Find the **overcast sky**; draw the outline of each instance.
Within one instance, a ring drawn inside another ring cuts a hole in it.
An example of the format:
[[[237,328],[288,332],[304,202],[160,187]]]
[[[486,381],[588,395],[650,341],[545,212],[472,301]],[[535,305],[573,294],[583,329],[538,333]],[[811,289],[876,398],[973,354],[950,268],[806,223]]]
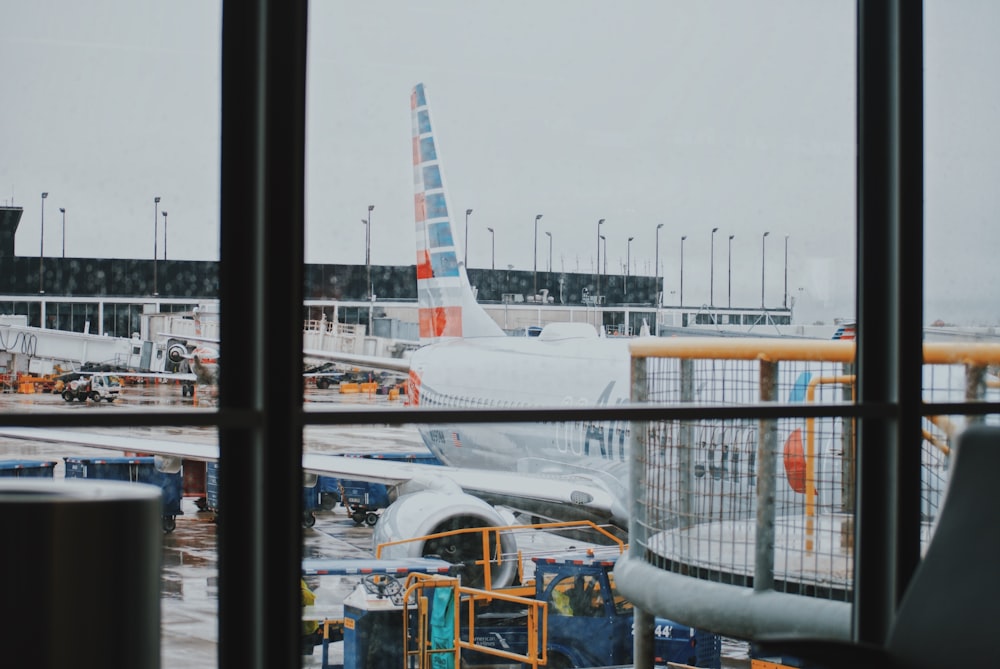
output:
[[[850,1],[663,2],[397,0],[382,2],[313,2],[310,11],[306,261],[363,264],[366,208],[373,203],[371,258],[377,265],[414,263],[409,94],[414,83],[426,83],[460,246],[469,207],[469,266],[489,267],[493,226],[496,267],[533,268],[534,216],[539,213],[538,267],[547,268],[550,231],[554,270],[593,272],[597,250],[597,220],[604,217],[609,272],[622,272],[627,255],[634,274],[653,275],[657,246],[667,303],[677,303],[683,234],[685,304],[709,303],[726,305],[731,234],[733,305],[760,305],[763,280],[766,306],[782,305],[787,235],[788,287],[800,322],[853,315],[855,235],[855,3]],[[153,257],[154,195],[168,214],[168,257],[216,260],[218,253],[219,75],[220,4],[207,1],[45,0],[5,5],[6,30],[0,36],[4,102],[0,107],[0,202],[25,207],[15,246],[18,256],[39,254],[42,190],[50,193],[45,205],[45,255],[61,254],[61,207],[65,207],[67,256]],[[926,137],[927,321],[1000,322],[997,294],[1000,199],[1000,2],[937,0],[926,5]]]

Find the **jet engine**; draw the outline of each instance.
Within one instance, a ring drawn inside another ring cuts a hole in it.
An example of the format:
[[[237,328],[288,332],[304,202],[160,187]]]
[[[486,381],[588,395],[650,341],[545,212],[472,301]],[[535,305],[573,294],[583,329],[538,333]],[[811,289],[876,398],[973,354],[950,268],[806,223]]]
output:
[[[426,539],[420,538],[429,535],[468,528],[503,527],[515,524],[513,515],[503,512],[480,499],[462,492],[442,492],[438,490],[422,490],[402,495],[384,511],[376,524],[373,541],[376,545],[410,539],[414,540],[383,547],[381,554],[382,558],[405,558],[435,556],[452,563],[465,565],[461,573],[463,585],[474,587],[483,587],[485,580],[482,533],[476,532],[456,534],[438,538]],[[498,555],[495,537],[490,537],[490,558],[491,584],[495,588],[511,584],[517,574],[516,541],[511,532],[500,533],[500,547]]]
[[[174,364],[178,364],[189,357],[188,350],[183,344],[177,343],[172,343],[167,350],[167,357],[170,362]]]
[[[154,467],[156,471],[167,474],[175,474],[181,471],[183,462],[182,458],[174,456],[154,455]]]

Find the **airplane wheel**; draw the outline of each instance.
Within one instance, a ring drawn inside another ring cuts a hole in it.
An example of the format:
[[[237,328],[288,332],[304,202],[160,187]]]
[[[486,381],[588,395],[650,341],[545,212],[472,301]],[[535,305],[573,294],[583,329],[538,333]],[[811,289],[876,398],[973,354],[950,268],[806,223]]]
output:
[[[377,522],[379,518],[378,514],[371,511],[366,514],[365,519],[366,524],[370,526],[374,526]]]
[[[165,533],[169,533],[173,532],[176,527],[176,520],[174,516],[162,516],[162,528]]]

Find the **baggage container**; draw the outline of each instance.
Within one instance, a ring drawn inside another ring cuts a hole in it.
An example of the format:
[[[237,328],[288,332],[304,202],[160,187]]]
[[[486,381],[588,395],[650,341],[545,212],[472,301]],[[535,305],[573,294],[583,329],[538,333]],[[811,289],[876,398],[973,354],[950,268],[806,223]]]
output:
[[[77,478],[111,480],[145,483],[160,487],[162,491],[162,528],[164,532],[172,532],[176,526],[176,515],[182,515],[181,504],[183,484],[182,472],[168,474],[156,470],[153,456],[135,457],[83,458],[73,457],[64,457],[66,469],[65,478]]]
[[[327,476],[319,476],[318,488],[319,498],[319,506],[325,510],[332,510],[338,501],[346,508],[357,525],[366,524],[373,526],[378,521],[378,512],[389,505],[388,488],[384,484],[344,479]],[[403,453],[362,453],[346,454],[346,457],[356,457],[372,459],[380,459],[440,466],[440,461],[428,451]]]
[[[57,462],[51,461],[23,460],[0,460],[0,477],[11,478],[54,478],[54,468]]]
[[[207,462],[205,472],[205,488],[207,509],[215,513],[217,522],[221,511],[219,501],[219,462]],[[302,523],[304,527],[312,527],[315,523],[315,517],[314,513],[319,504],[319,482],[309,486],[303,486],[303,514]]]

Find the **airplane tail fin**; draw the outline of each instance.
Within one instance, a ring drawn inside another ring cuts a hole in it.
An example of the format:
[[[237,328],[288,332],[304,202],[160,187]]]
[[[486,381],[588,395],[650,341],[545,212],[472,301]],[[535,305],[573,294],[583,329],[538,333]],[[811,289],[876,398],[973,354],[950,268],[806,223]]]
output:
[[[477,302],[468,279],[464,263],[458,263],[440,158],[433,131],[423,84],[417,84],[411,94],[412,133],[415,194],[415,218],[417,238],[417,281],[420,335],[422,343],[448,338],[503,336],[503,331]]]

